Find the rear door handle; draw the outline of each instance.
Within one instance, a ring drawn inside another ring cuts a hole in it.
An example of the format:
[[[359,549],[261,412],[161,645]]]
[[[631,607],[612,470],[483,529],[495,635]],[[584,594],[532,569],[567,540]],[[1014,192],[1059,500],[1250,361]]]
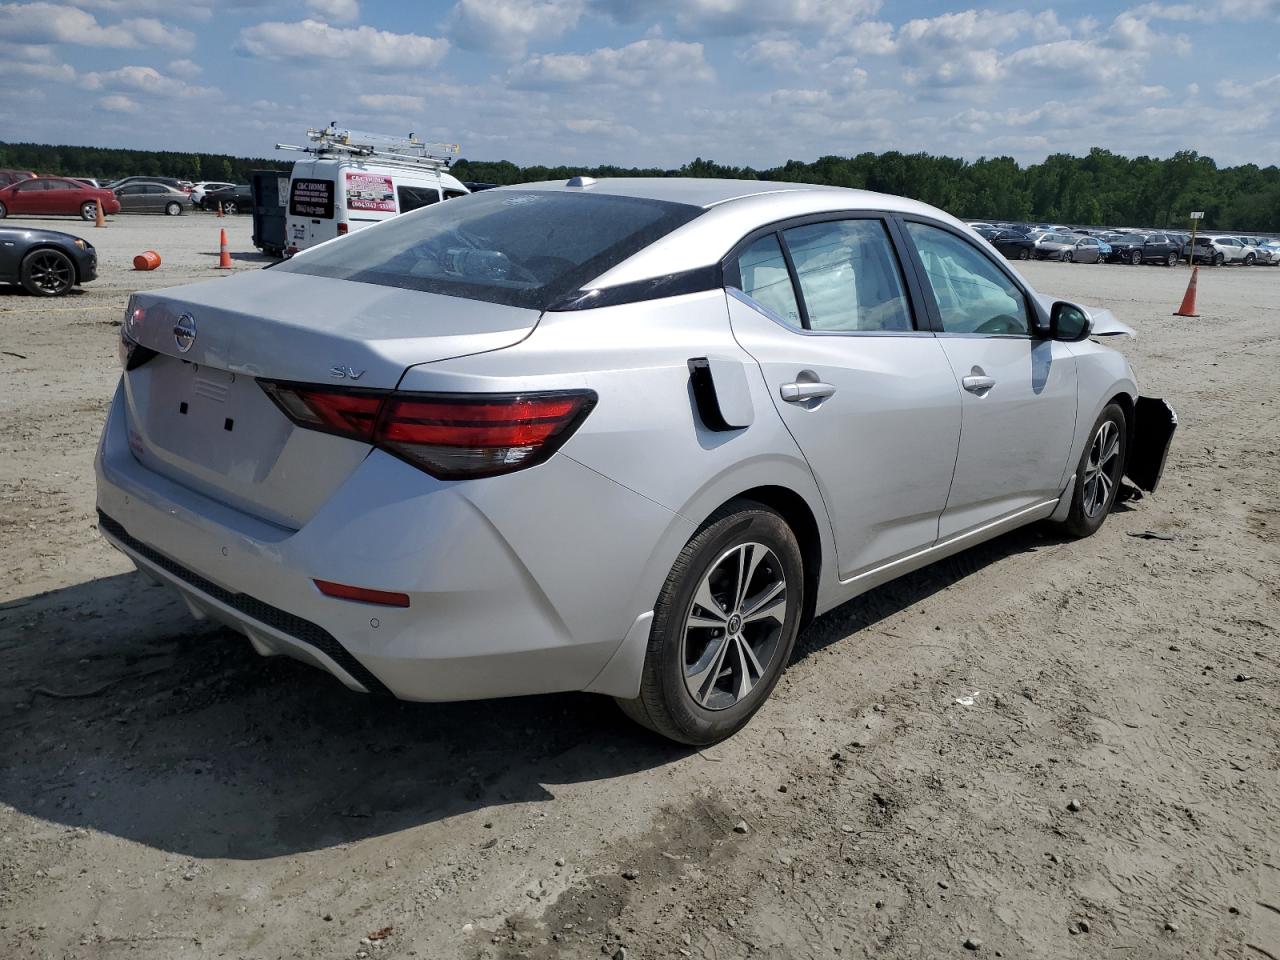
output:
[[[779,389],[781,398],[788,402],[801,402],[829,397],[835,393],[836,389],[834,385],[825,382],[804,381],[781,384]]]
[[[993,377],[982,375],[971,375],[963,377],[962,382],[964,389],[972,393],[979,394],[984,393],[994,387],[996,382]]]

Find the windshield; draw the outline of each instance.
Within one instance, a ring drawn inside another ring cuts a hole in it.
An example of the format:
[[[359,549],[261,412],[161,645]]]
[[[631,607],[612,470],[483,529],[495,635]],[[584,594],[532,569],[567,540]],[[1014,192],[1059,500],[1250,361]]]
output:
[[[418,290],[541,310],[703,212],[700,207],[640,198],[515,188],[487,191],[428,206],[307,252],[277,266],[282,271]]]

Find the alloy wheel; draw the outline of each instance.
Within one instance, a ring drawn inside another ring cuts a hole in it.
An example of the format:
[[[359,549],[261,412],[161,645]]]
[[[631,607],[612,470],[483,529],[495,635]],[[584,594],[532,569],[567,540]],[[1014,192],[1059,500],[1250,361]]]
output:
[[[697,705],[709,710],[724,710],[742,701],[764,677],[778,651],[789,602],[786,575],[779,557],[765,545],[753,542],[731,547],[711,565],[696,589],[685,623],[682,657],[686,689]]]
[[[72,286],[74,279],[73,267],[66,257],[54,251],[45,251],[35,253],[29,263],[29,275],[31,283],[45,293],[51,295],[60,294]]]
[[[1107,506],[1113,490],[1119,480],[1117,474],[1120,461],[1119,429],[1113,420],[1108,419],[1102,423],[1092,443],[1084,472],[1083,509],[1088,518],[1094,518]]]

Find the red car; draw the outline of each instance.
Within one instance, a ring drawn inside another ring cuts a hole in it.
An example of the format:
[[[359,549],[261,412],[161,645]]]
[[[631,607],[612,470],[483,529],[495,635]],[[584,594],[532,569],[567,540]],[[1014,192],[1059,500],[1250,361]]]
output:
[[[37,177],[0,187],[0,220],[10,214],[63,215],[79,215],[83,220],[95,220],[97,204],[101,203],[105,214],[114,214],[120,212],[120,203],[109,190],[90,187],[78,181],[60,177]]]

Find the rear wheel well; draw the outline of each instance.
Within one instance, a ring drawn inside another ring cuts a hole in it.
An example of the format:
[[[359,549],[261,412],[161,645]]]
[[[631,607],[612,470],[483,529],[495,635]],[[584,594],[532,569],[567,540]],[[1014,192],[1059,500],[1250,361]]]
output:
[[[804,606],[800,623],[802,630],[812,621],[815,608],[822,556],[822,544],[817,522],[805,499],[788,488],[777,486],[762,486],[741,492],[729,502],[751,501],[768,507],[779,513],[795,535],[802,556],[804,573]]]

